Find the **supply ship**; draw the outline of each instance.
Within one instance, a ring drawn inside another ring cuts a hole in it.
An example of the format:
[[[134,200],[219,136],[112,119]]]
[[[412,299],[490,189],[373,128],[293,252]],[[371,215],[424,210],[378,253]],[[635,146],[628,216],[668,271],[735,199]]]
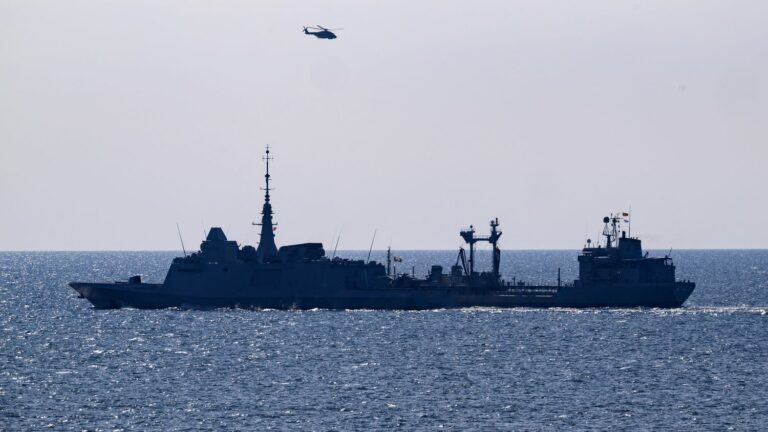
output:
[[[558,269],[557,285],[537,285],[518,280],[508,281],[500,276],[501,251],[497,244],[502,234],[498,219],[491,220],[489,236],[478,235],[473,227],[459,231],[470,252],[460,247],[456,262],[446,274],[441,265],[433,265],[425,278],[419,278],[412,274],[392,274],[392,256],[388,249],[386,265],[373,261],[328,257],[321,243],[306,243],[277,247],[275,241],[269,170],[270,152],[266,149],[265,193],[258,246],[238,246],[237,242],[228,239],[220,227],[212,227],[197,252],[174,259],[162,284],[144,283],[139,275],[118,282],[70,282],[69,286],[99,309],[128,307],[146,309],[171,308],[324,309],[356,309],[413,310],[472,307],[557,307],[580,308],[610,307],[619,308],[647,307],[680,308],[695,289],[695,282],[675,280],[675,267],[670,257],[650,257],[642,250],[641,241],[620,230],[622,213],[603,218],[605,244],[593,248],[590,240],[578,256],[579,277],[571,283],[562,283]],[[474,268],[477,242],[491,243],[493,253],[491,271],[479,272]]]

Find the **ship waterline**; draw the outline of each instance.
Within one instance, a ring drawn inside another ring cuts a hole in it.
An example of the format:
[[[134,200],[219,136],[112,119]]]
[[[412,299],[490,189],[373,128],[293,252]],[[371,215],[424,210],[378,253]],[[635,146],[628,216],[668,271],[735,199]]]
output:
[[[312,309],[386,309],[415,310],[476,307],[563,307],[573,308],[594,307],[614,307],[621,308],[644,307],[677,308],[681,306],[694,290],[694,284],[690,282],[677,282],[668,286],[650,286],[638,285],[622,291],[621,295],[616,295],[612,287],[590,290],[589,294],[572,287],[533,286],[503,290],[488,290],[480,292],[470,287],[422,287],[417,294],[412,288],[400,288],[366,289],[343,295],[319,292],[311,296],[298,292],[262,293],[252,296],[245,294],[196,295],[163,291],[162,284],[137,284],[130,288],[108,283],[80,283],[74,282],[70,284],[82,297],[86,298],[97,308],[107,309],[129,307],[144,309],[176,308],[223,308],[303,310]]]

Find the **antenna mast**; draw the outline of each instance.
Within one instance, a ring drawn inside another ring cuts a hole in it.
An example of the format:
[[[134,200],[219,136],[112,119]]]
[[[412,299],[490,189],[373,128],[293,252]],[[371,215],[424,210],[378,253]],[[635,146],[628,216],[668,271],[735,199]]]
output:
[[[612,248],[614,243],[618,243],[619,225],[622,215],[621,213],[611,213],[610,217],[607,216],[603,218],[604,227],[603,234],[606,238],[607,244],[607,248]]]
[[[264,158],[262,159],[266,161],[265,187],[261,189],[265,191],[265,197],[263,206],[261,223],[253,223],[253,225],[260,225],[261,227],[259,244],[257,250],[257,259],[262,262],[268,258],[277,255],[277,248],[274,239],[274,225],[272,219],[272,209],[270,201],[270,193],[271,189],[270,184],[269,162],[273,159],[270,155],[270,149],[267,145]]]
[[[332,256],[332,260],[335,258],[336,254],[336,253],[338,246],[340,240],[341,232],[339,232],[335,245]]]
[[[370,262],[370,257],[374,243],[377,231],[375,228],[371,244],[369,250],[366,262]]]
[[[270,197],[269,193],[271,189],[269,185],[270,180],[269,167],[269,162],[273,159],[270,155],[269,144],[266,147],[266,154],[263,158],[266,163],[266,170],[265,179],[266,187],[262,189],[265,191],[265,202],[268,203],[270,202]]]
[[[607,216],[603,218],[603,220],[604,225],[603,234],[606,238],[607,242],[607,248],[611,248],[612,247],[612,243],[613,231],[610,229],[609,224],[611,221],[612,217],[610,218]]]
[[[176,223],[177,229],[177,230],[181,244],[184,256],[186,257],[187,256],[184,245],[183,240],[178,222]]]

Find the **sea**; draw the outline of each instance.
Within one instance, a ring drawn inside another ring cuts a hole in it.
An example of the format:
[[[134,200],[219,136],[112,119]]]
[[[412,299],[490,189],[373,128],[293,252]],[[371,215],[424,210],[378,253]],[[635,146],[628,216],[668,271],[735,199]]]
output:
[[[362,311],[188,310],[96,310],[66,285],[70,281],[119,280],[138,273],[147,281],[161,282],[175,252],[0,252],[0,431],[72,430],[77,431],[216,431],[303,430],[316,431],[399,430],[504,431],[513,430],[767,430],[768,417],[768,250],[672,250],[679,278],[696,281],[696,290],[681,309],[513,309],[477,308],[419,311]],[[577,250],[569,251],[503,251],[501,267],[505,278],[541,283],[556,283],[558,267],[564,281],[575,279]],[[456,251],[398,251],[397,271],[424,275],[432,263],[448,268],[456,262]],[[338,256],[367,259],[368,251],[341,251]],[[478,268],[489,267],[490,254],[479,253]],[[384,251],[373,251],[371,259],[383,260]],[[663,256],[670,251],[652,251],[652,255]]]

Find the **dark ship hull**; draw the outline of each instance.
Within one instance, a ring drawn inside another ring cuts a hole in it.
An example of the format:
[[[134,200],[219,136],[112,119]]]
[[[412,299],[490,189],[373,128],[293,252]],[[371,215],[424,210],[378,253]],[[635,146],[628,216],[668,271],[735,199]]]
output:
[[[485,287],[457,286],[388,287],[353,290],[333,290],[325,293],[310,286],[305,288],[268,291],[254,289],[252,294],[243,289],[240,293],[211,295],[200,292],[196,294],[181,292],[171,292],[164,289],[162,284],[86,283],[73,282],[69,285],[98,309],[129,307],[142,309],[181,308],[234,308],[257,309],[331,309],[350,310],[354,309],[417,310],[476,307],[585,308],[631,308],[638,307],[661,308],[676,308],[681,307],[696,286],[691,282],[677,282],[669,284],[582,287],[560,286],[497,287],[492,289]]]

